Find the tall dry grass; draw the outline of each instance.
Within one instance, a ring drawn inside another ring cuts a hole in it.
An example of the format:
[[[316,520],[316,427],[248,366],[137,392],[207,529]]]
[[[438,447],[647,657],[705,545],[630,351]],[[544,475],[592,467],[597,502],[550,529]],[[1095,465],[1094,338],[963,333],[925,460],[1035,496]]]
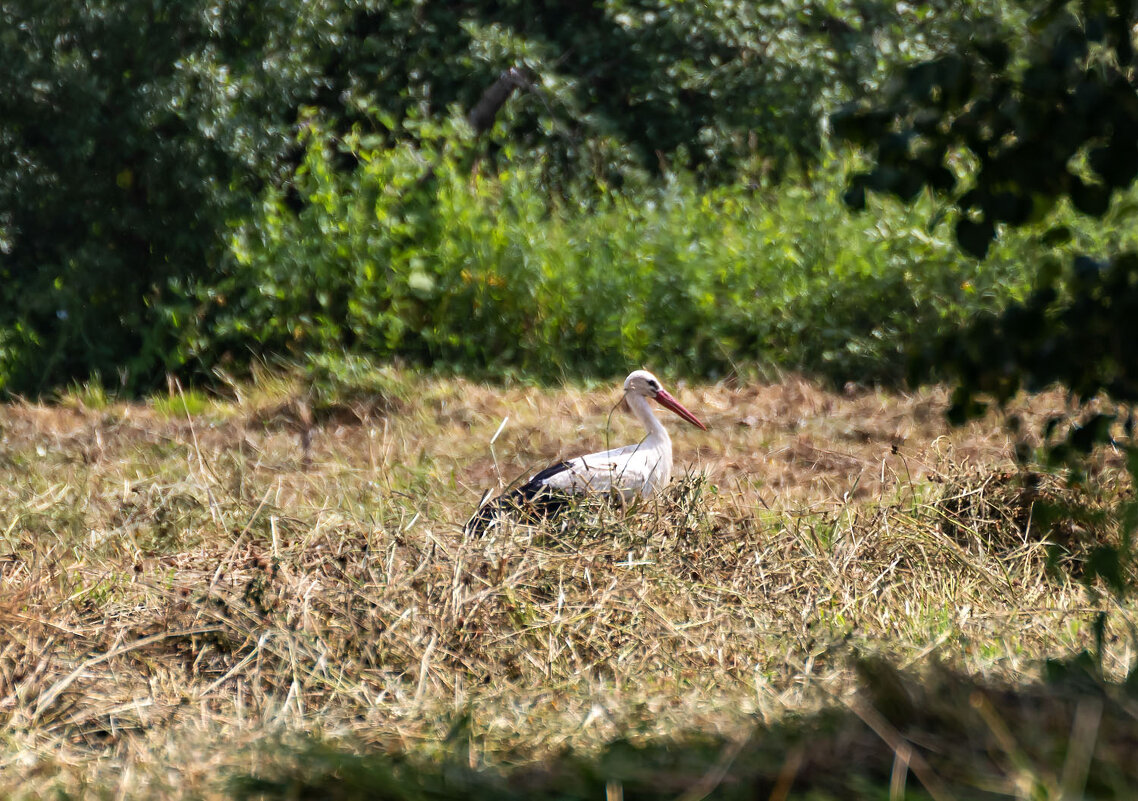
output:
[[[612,411],[614,390],[496,388],[400,375],[382,399],[315,397],[287,379],[265,376],[222,400],[173,393],[151,405],[121,405],[78,390],[54,405],[13,404],[0,411],[0,654],[0,792],[26,797],[97,792],[113,797],[221,797],[230,792],[226,777],[276,764],[263,743],[337,737],[425,757],[444,751],[457,719],[472,732],[471,762],[515,761],[600,746],[618,736],[646,737],[696,729],[727,737],[853,698],[856,655],[871,654],[919,671],[934,661],[1011,684],[1038,679],[1041,661],[1094,647],[1093,614],[1110,610],[1104,665],[1108,677],[1123,678],[1132,658],[1134,608],[1088,592],[1076,578],[1084,548],[1111,536],[1109,463],[1102,463],[1101,496],[1075,495],[1052,476],[1025,480],[1009,460],[1009,444],[993,420],[953,432],[941,422],[944,394],[831,393],[795,377],[774,385],[677,387],[675,394],[709,423],[710,433],[673,429],[683,475],[661,498],[626,509],[589,501],[548,526],[502,528],[485,540],[464,539],[461,526],[484,489],[551,458],[636,438],[633,423]],[[1082,514],[1033,520],[1039,499],[1073,502]],[[1028,418],[1053,410],[1058,398],[1042,396],[1019,410]]]

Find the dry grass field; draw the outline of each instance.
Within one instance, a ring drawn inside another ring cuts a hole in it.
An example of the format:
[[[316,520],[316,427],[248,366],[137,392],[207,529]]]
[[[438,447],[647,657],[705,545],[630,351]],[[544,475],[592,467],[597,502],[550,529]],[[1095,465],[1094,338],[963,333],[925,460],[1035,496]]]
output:
[[[1074,670],[1079,652],[1100,653],[1106,679],[1122,682],[1134,658],[1136,607],[1084,587],[1077,575],[1088,548],[1115,537],[1110,503],[1123,492],[1111,453],[1102,456],[1091,489],[1075,493],[1057,477],[1019,472],[1006,433],[995,417],[955,431],[943,422],[946,393],[831,392],[794,376],[770,385],[672,386],[673,394],[709,425],[706,433],[670,420],[681,475],[663,498],[627,509],[589,502],[548,526],[501,528],[484,540],[463,539],[462,525],[484,492],[552,459],[640,438],[615,389],[488,387],[391,371],[356,391],[312,392],[294,378],[266,375],[217,399],[177,389],[145,405],[110,402],[95,388],[76,389],[51,405],[12,403],[0,411],[0,796],[19,798],[476,797],[590,796],[598,781],[608,797],[904,797],[1110,797],[1137,780],[1138,704]],[[1064,402],[1052,394],[1023,403],[1029,426]],[[461,778],[423,778],[434,764],[457,765]],[[1100,610],[1109,612],[1100,650],[1092,622]],[[369,763],[359,753],[387,754],[389,762]]]

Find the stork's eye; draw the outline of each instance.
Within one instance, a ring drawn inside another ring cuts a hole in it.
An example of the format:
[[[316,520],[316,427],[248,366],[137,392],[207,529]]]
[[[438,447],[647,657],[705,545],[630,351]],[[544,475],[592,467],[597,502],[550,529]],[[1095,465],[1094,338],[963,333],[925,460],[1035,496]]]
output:
[[[657,381],[653,380],[649,380],[648,384],[650,388],[654,391],[659,392],[660,387]]]

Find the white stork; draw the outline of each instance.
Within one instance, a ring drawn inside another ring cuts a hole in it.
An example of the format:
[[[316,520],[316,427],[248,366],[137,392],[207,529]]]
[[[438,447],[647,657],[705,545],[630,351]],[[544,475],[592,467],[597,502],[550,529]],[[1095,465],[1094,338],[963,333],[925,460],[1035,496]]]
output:
[[[481,535],[503,515],[514,513],[526,518],[549,516],[565,506],[570,495],[593,492],[617,494],[625,501],[653,495],[670,481],[673,464],[671,439],[666,429],[656,418],[648,401],[653,399],[700,429],[706,430],[706,426],[666,391],[655,376],[646,370],[638,370],[631,373],[624,382],[624,397],[629,408],[645,428],[647,436],[638,443],[562,461],[538,472],[521,485],[506,492],[481,506],[465,526],[467,534]]]

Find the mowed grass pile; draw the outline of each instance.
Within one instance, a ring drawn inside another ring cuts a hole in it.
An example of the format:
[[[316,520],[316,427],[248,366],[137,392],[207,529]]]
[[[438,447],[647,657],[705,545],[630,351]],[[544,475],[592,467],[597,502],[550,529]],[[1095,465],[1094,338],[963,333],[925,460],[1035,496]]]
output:
[[[889,795],[891,789],[932,785],[952,797],[1080,791],[1108,796],[1138,779],[1128,749],[1138,738],[1134,701],[1094,680],[1073,656],[1095,650],[1107,680],[1124,679],[1132,659],[1134,606],[1093,595],[1072,575],[1089,548],[1115,537],[1109,513],[1116,467],[1104,460],[1096,493],[1075,493],[1047,475],[1024,482],[1008,461],[1009,444],[992,420],[950,432],[941,420],[946,394],[831,393],[795,377],[773,384],[673,386],[675,395],[709,424],[709,433],[671,423],[682,475],[661,499],[627,509],[584,503],[563,521],[535,528],[504,526],[482,541],[465,539],[460,528],[484,490],[577,447],[597,448],[638,438],[613,389],[498,387],[372,369],[351,388],[268,373],[217,398],[178,390],[146,405],[112,402],[96,387],[77,388],[53,405],[9,404],[0,411],[0,720],[0,793],[16,797],[376,797],[527,797],[630,792],[647,798],[732,792],[732,797]],[[1040,523],[1030,513],[1041,498],[1079,512]],[[1061,405],[1049,395],[1019,409],[1029,425]],[[1109,610],[1100,652],[1090,620]]]

